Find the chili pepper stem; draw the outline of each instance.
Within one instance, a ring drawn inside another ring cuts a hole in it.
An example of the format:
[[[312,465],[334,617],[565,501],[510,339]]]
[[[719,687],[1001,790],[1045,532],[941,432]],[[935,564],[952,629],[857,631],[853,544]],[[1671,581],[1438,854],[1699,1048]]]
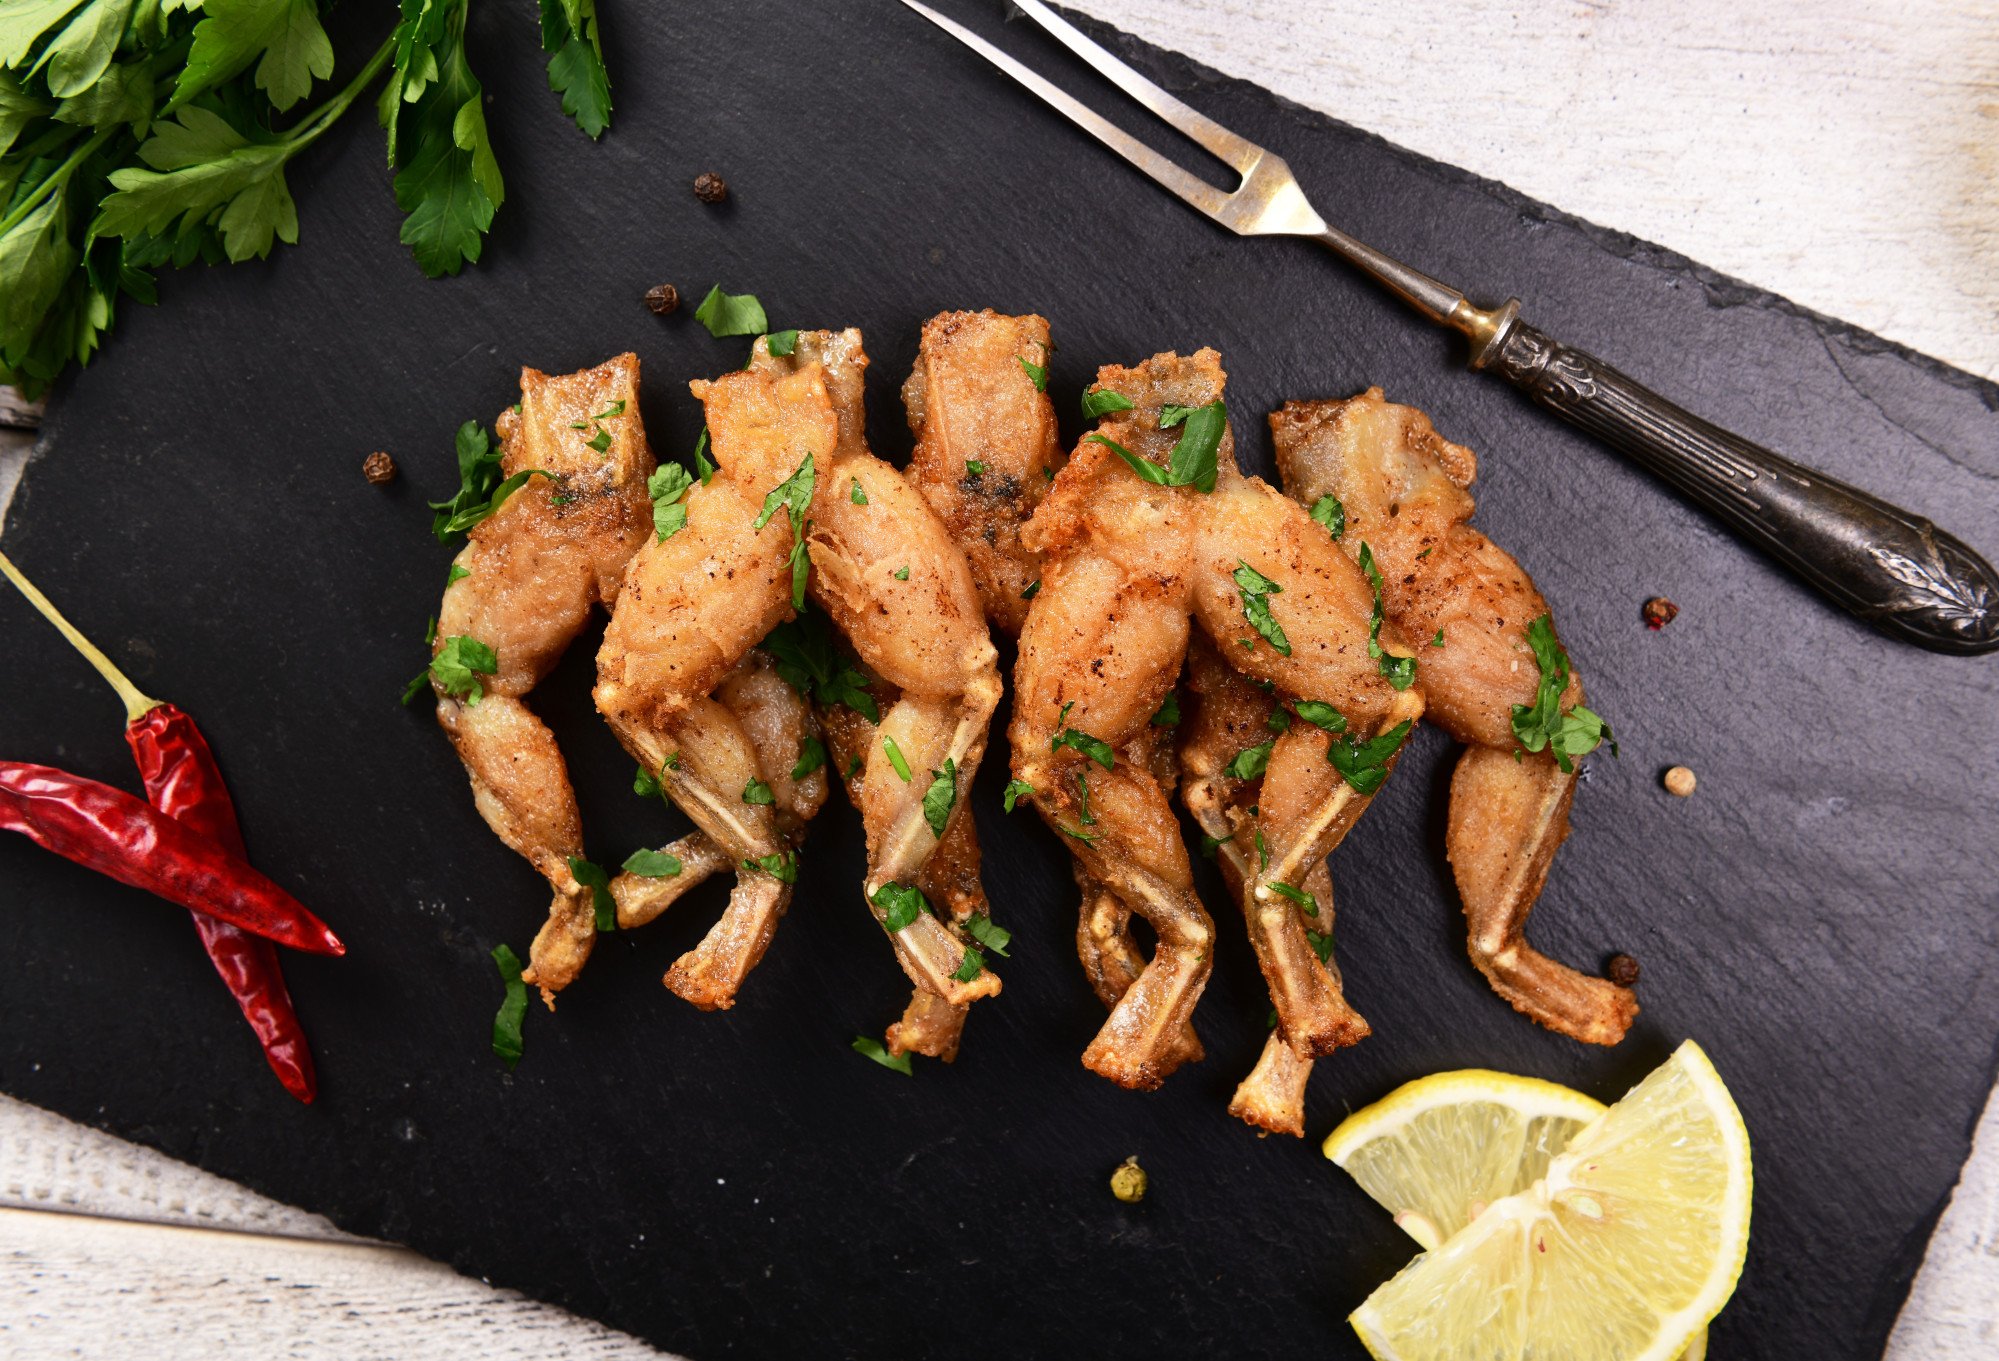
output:
[[[26,578],[4,553],[0,551],[0,570],[20,591],[34,608],[57,629],[115,690],[126,707],[126,715],[128,724],[156,708],[163,702],[146,695],[93,644],[62,615],[43,593]]]

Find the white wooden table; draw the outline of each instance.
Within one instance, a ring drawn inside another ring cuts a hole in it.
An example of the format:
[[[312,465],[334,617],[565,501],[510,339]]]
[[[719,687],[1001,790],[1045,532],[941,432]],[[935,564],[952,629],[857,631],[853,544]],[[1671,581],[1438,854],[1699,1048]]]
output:
[[[1496,7],[1451,0],[1069,0],[1083,10],[1435,157],[1492,177],[1589,219],[1648,239],[1985,376],[1999,380],[1999,13],[1991,0],[1524,0]],[[11,1357],[267,1358],[656,1357],[639,1341],[460,1276],[405,1250],[354,1240],[313,1216],[35,1108],[0,1096],[0,1355]],[[1954,1361],[1999,1356],[1999,1106],[1994,1107],[1889,1350],[1896,1361]],[[12,493],[26,445],[0,433],[0,515]],[[619,3],[605,6],[614,73]]]

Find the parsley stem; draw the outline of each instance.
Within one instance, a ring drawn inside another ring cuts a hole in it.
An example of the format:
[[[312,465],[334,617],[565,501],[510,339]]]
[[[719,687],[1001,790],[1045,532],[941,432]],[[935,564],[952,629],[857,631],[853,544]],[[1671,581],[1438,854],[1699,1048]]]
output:
[[[62,187],[80,164],[87,159],[117,131],[116,126],[101,129],[79,147],[11,211],[0,219],[0,238],[4,236],[31,214],[50,193]]]
[[[395,48],[395,36],[391,34],[347,85],[285,136],[299,149],[311,143],[344,114],[361,92],[381,74],[393,56]]]

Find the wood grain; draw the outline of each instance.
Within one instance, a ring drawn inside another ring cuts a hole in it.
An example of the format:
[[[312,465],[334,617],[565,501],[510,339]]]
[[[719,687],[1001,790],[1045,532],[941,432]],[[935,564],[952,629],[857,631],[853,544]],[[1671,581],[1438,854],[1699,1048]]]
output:
[[[1999,33],[1986,0],[1912,0],[1890,8],[1856,0],[1684,0],[1672,6],[1580,0],[1485,8],[1447,0],[1352,0],[1316,8],[1277,0],[1080,0],[1079,8],[1436,158],[1461,166],[1988,377],[1999,379]],[[466,1278],[405,1251],[348,1238],[321,1220],[169,1159],[3,1097],[0,1104],[0,1351],[10,1356],[285,1357],[640,1357],[660,1354],[630,1338]],[[1988,1356],[1999,1342],[1999,1104],[1987,1109],[1967,1177],[1937,1235],[1888,1354],[1896,1359]],[[27,452],[25,438],[0,440],[0,517]],[[615,71],[615,10],[608,21]]]

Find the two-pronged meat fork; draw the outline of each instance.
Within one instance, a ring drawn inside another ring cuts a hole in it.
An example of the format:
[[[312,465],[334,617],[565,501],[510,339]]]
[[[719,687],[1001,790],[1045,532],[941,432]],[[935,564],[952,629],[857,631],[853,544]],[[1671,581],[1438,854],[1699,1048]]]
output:
[[[1520,321],[1518,299],[1484,310],[1450,287],[1324,223],[1283,159],[1214,122],[1143,76],[1036,0],[1013,0],[1017,7],[1111,82],[1241,174],[1241,186],[1228,193],[1191,174],[973,33],[914,0],[902,2],[960,40],[1191,206],[1239,235],[1288,235],[1314,239],[1386,287],[1426,318],[1456,330],[1470,342],[1470,367],[1504,377],[1551,410],[1668,480],[1730,528],[1786,565],[1837,604],[1904,641],[1941,652],[1978,653],[1999,649],[1999,574],[1966,545],[1919,516],[1809,469],[1698,418],[1594,357]]]

